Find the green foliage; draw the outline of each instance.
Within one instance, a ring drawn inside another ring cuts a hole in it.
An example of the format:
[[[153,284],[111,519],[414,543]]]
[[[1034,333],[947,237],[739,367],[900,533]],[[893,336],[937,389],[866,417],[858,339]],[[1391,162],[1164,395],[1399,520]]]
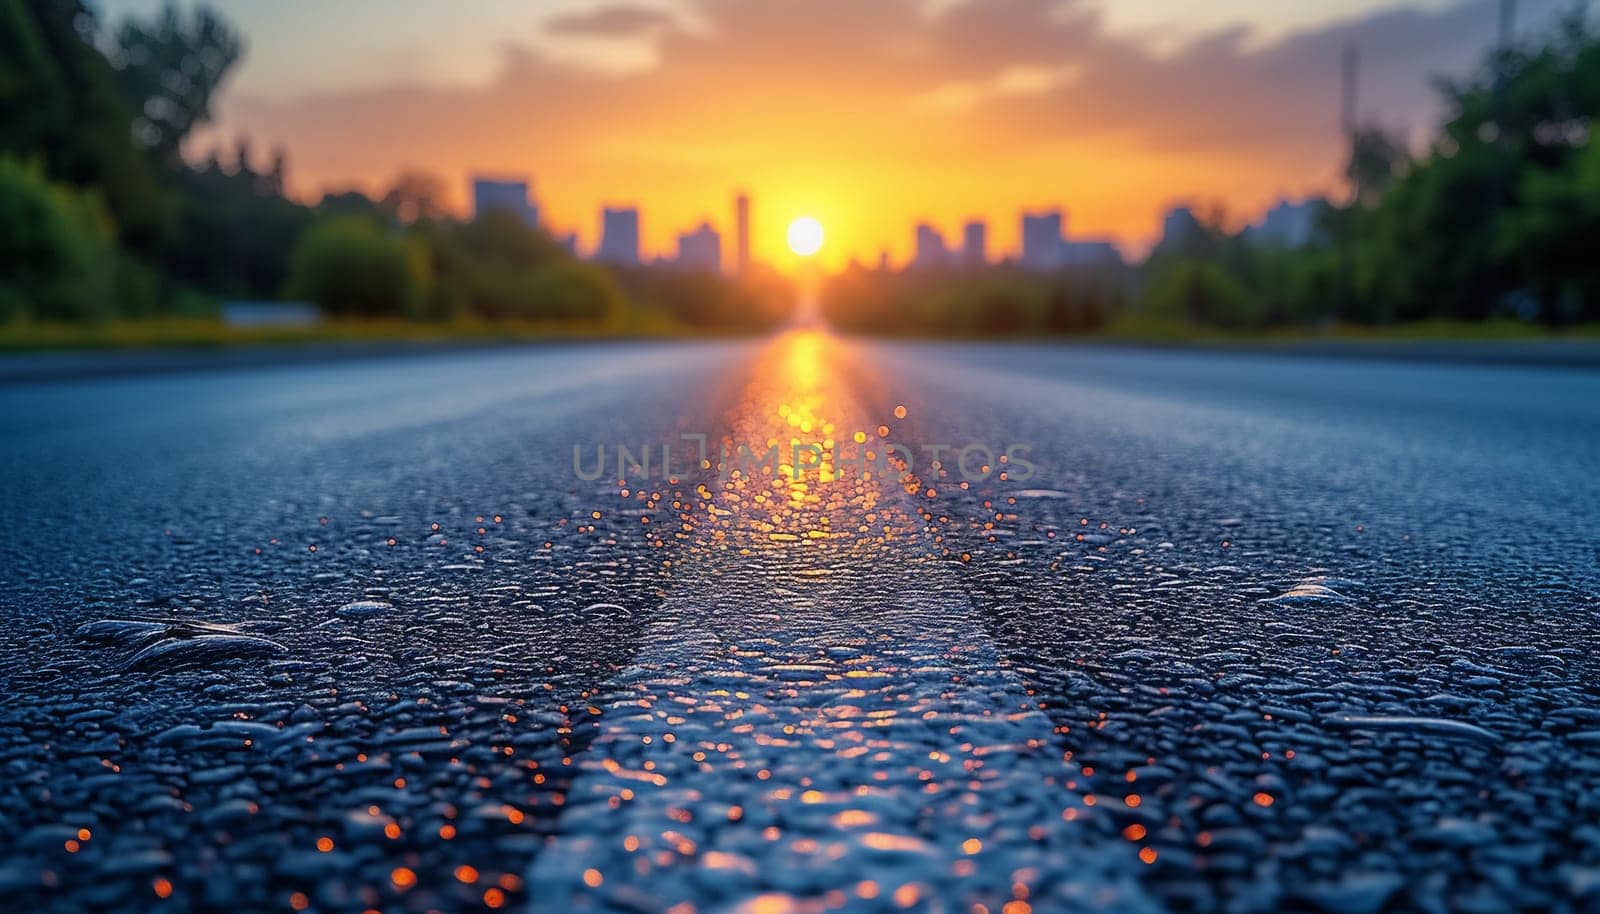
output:
[[[0,157],[0,317],[8,319],[84,320],[113,314],[118,276],[118,255],[102,206],[94,198],[45,181],[37,170]]]
[[[404,171],[396,178],[387,193],[375,205],[388,218],[403,224],[411,224],[421,221],[445,218],[444,200],[447,195],[444,181],[435,175],[418,171]]]
[[[286,290],[288,296],[312,301],[329,314],[352,316],[414,316],[419,313],[430,279],[424,254],[415,244],[359,217],[325,221],[308,230],[296,245],[290,258],[289,278]]]
[[[439,320],[473,315],[502,320],[611,322],[629,311],[688,326],[724,329],[753,329],[771,326],[784,310],[777,302],[787,303],[788,288],[754,281],[736,282],[718,274],[653,267],[613,272],[597,265],[580,263],[560,244],[511,213],[491,211],[468,223],[425,220],[414,225],[409,233],[425,250],[436,280],[424,311]]]
[[[385,215],[376,202],[359,191],[348,190],[346,191],[326,193],[314,209],[318,214],[326,216],[359,216],[371,219],[383,219]]]
[[[743,277],[731,278],[716,272],[665,267],[650,267],[619,271],[618,279],[628,298],[644,311],[661,315],[672,321],[692,327],[723,330],[750,331],[772,328],[787,315],[795,294],[793,286],[775,273],[757,268]]]
[[[242,167],[228,173],[213,162],[200,167],[183,169],[171,178],[181,200],[172,242],[161,250],[161,267],[175,286],[231,297],[264,298],[278,294],[287,279],[290,254],[301,235],[317,220],[317,213],[282,196],[277,178]]]
[[[171,221],[170,197],[160,187],[149,160],[129,141],[133,112],[122,91],[116,72],[91,42],[95,19],[81,0],[0,0],[0,153],[39,163],[50,180],[95,190],[104,201],[122,239],[137,249],[146,249],[160,239]]]
[[[104,317],[205,315],[220,297],[268,297],[282,293],[314,300],[332,315],[419,317],[587,326],[752,328],[772,325],[790,291],[766,277],[736,283],[714,274],[690,275],[654,267],[621,277],[578,261],[547,235],[502,212],[463,224],[445,218],[443,182],[425,173],[405,172],[377,202],[355,192],[328,197],[314,210],[285,197],[286,163],[280,151],[264,169],[257,166],[244,139],[226,168],[217,154],[195,166],[180,157],[185,138],[209,120],[218,92],[243,51],[240,37],[222,18],[204,7],[184,14],[172,3],[151,19],[126,21],[107,39],[83,0],[0,0],[0,157],[38,164],[38,172],[7,162],[0,179],[0,315],[65,321]]]
[[[450,230],[459,247],[485,262],[511,269],[527,269],[555,263],[569,258],[568,251],[542,231],[529,226],[514,214],[496,208],[469,222],[452,225]]]
[[[980,274],[965,282],[955,282],[941,294],[930,296],[926,299],[934,304],[933,315],[938,324],[952,325],[975,335],[1012,335],[1031,330],[1037,332],[1043,329],[1045,289],[1043,283],[1031,282],[1019,274],[999,271],[985,275]]]
[[[1593,255],[1594,239],[1600,236],[1600,153],[1591,126],[1600,116],[1600,40],[1575,18],[1544,43],[1492,55],[1476,78],[1443,88],[1451,111],[1430,153],[1412,162],[1380,130],[1366,129],[1357,133],[1348,170],[1356,201],[1327,215],[1326,241],[1296,252],[1268,252],[1213,227],[1199,233],[1180,251],[1158,251],[1145,268],[1146,306],[1189,320],[1230,327],[1335,321],[1371,324],[1435,320],[1482,321],[1500,316],[1535,317],[1550,324],[1600,320],[1600,259]]]
[[[1435,154],[1404,176],[1374,209],[1352,214],[1353,304],[1341,317],[1361,322],[1423,319],[1432,315],[1475,320],[1489,316],[1513,280],[1493,250],[1509,174],[1502,152],[1476,141],[1449,154]]]
[[[1066,335],[1093,332],[1124,307],[1129,281],[1127,269],[1119,265],[1076,268],[1040,274],[1005,265],[956,270],[909,270],[901,272],[866,269],[855,265],[825,283],[821,308],[831,324],[851,332],[878,334],[918,334],[990,336],[1033,335]]]
[[[152,23],[126,22],[113,41],[115,65],[95,45],[101,38],[94,16],[80,0],[0,0],[0,150],[40,164],[46,176],[103,200],[122,251],[107,256],[114,292],[97,305],[131,315],[174,310],[190,311],[196,288],[223,295],[268,295],[281,287],[288,250],[310,215],[277,193],[227,184],[216,169],[191,169],[177,158],[177,146],[192,127],[207,120],[213,94],[240,52],[238,41],[217,16],[202,10],[185,20],[170,7]]]
[[[1146,285],[1142,302],[1143,309],[1153,317],[1185,320],[1197,324],[1231,327],[1246,327],[1261,324],[1267,312],[1261,298],[1254,294],[1217,262],[1184,259],[1176,262]]]
[[[1479,320],[1510,310],[1530,311],[1548,322],[1600,317],[1600,299],[1593,294],[1592,259],[1583,254],[1600,188],[1583,177],[1592,154],[1591,124],[1600,114],[1600,41],[1576,18],[1544,44],[1492,55],[1484,71],[1472,82],[1444,87],[1454,115],[1446,122],[1431,154],[1414,165],[1374,206],[1355,211],[1351,220],[1352,302],[1339,316],[1356,321],[1417,320],[1434,317]]]
[[[532,306],[518,317],[606,323],[616,319],[624,307],[623,293],[612,275],[603,268],[569,259],[535,268],[527,279],[527,302]]]
[[[1397,177],[1405,171],[1409,157],[1402,140],[1377,127],[1364,127],[1356,130],[1351,139],[1351,149],[1346,174],[1357,199],[1366,204],[1377,200],[1392,186]]]
[[[129,20],[116,32],[113,60],[120,73],[120,80],[136,114],[133,124],[134,137],[162,162],[176,164],[181,144],[194,128],[210,120],[212,102],[226,76],[243,52],[243,42],[234,30],[214,12],[201,6],[186,19],[170,1],[156,18],[148,22]]]
[[[534,274],[542,268],[560,264],[571,258],[559,245],[512,214],[494,211],[470,223],[422,221],[411,232],[426,252],[437,282],[425,310],[432,317],[450,317],[473,314],[502,319],[538,316],[552,304],[539,297],[550,292],[534,281]]]
[[[1600,235],[1600,143],[1591,143],[1563,167],[1533,170],[1525,175],[1520,190],[1524,204],[1501,223],[1496,252],[1518,267],[1532,284],[1544,306],[1544,318],[1554,324],[1600,318],[1600,258],[1596,251]]]

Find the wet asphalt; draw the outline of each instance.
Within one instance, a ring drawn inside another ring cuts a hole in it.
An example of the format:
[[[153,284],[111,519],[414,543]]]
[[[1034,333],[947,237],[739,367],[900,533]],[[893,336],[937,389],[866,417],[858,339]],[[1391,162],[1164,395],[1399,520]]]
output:
[[[531,347],[103,376],[32,376],[0,386],[0,568],[0,888],[23,910],[96,911],[1240,911],[1414,912],[1600,910],[1600,374],[1588,368],[1020,345],[883,344],[796,330],[765,341]]]

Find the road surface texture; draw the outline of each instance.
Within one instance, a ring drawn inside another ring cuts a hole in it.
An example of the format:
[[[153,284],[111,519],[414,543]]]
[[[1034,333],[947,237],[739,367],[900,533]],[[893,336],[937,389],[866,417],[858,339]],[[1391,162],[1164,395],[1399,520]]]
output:
[[[0,498],[9,531],[0,546],[0,906],[29,911],[988,912],[1315,911],[1319,912],[1600,911],[1600,374],[1591,370],[998,345],[874,344],[797,330],[754,342],[558,346],[116,377],[42,378],[0,386]]]

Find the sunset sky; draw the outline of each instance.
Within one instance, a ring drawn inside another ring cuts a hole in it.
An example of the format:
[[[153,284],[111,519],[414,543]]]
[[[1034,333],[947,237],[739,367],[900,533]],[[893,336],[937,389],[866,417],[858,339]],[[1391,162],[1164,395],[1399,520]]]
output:
[[[1342,156],[1337,129],[1340,48],[1352,40],[1362,50],[1362,113],[1421,144],[1439,110],[1430,75],[1468,75],[1495,34],[1495,0],[1452,2],[1221,0],[1207,4],[1162,0],[660,0],[654,2],[349,0],[242,0],[218,6],[247,37],[248,54],[225,91],[218,128],[203,143],[248,133],[258,151],[281,143],[289,152],[291,191],[311,201],[330,188],[380,190],[405,168],[438,174],[464,206],[467,175],[530,176],[550,227],[594,244],[601,205],[639,204],[647,253],[671,254],[677,233],[707,219],[731,236],[731,195],[743,187],[753,196],[755,254],[782,265],[784,228],[794,216],[815,215],[827,228],[826,262],[908,256],[914,221],[930,220],[954,242],[964,218],[986,218],[996,255],[1016,248],[1018,210],[1061,205],[1072,237],[1109,236],[1138,253],[1157,235],[1161,210],[1176,201],[1218,201],[1239,218],[1253,218],[1276,198],[1336,189]],[[1524,0],[1518,17],[1521,35],[1551,22],[1557,0]],[[108,19],[158,9],[160,0],[98,0]]]

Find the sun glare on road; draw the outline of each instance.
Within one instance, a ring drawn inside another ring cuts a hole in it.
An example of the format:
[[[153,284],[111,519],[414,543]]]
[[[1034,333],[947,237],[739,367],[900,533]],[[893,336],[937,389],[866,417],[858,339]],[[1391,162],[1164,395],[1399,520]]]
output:
[[[823,241],[823,229],[819,221],[811,217],[802,217],[793,221],[788,228],[787,238],[790,249],[798,256],[807,257],[820,251]]]

